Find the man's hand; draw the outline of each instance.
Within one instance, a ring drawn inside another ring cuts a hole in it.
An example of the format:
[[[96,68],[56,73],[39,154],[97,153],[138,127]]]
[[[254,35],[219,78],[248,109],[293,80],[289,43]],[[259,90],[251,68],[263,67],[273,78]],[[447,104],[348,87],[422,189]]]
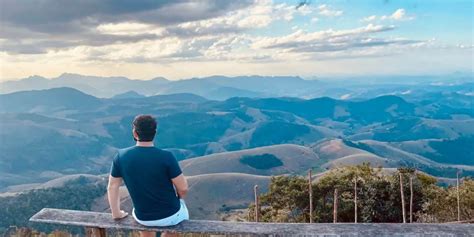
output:
[[[113,219],[121,219],[127,216],[128,214],[120,209],[120,197],[119,190],[120,186],[122,183],[122,178],[117,177],[109,176],[109,182],[107,190],[108,195],[108,199]]]
[[[114,220],[118,220],[126,217],[127,215],[128,217],[128,213],[122,210],[121,209],[119,213],[112,213],[112,216]]]
[[[177,194],[180,199],[184,199],[186,197],[188,190],[188,184],[186,179],[184,175],[182,174],[180,174],[180,175],[172,179],[172,182],[176,189]]]

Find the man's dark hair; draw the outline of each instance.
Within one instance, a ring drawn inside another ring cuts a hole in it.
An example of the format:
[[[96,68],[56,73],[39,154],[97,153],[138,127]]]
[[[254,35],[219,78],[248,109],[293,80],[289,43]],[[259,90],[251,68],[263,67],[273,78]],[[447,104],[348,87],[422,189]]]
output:
[[[133,125],[133,126],[135,130],[138,135],[138,141],[153,141],[154,137],[156,133],[157,126],[157,122],[155,118],[153,116],[149,115],[138,115],[134,118]]]

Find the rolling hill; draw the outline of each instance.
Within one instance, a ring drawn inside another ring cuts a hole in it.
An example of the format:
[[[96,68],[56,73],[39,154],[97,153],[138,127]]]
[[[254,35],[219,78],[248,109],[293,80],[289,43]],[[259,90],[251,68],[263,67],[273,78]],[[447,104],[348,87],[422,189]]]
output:
[[[0,95],[0,143],[0,190],[12,185],[42,182],[64,175],[79,173],[99,174],[107,171],[114,151],[134,144],[131,134],[131,121],[135,115],[145,113],[158,117],[159,124],[156,146],[172,151],[180,160],[193,159],[206,161],[194,169],[193,174],[200,174],[204,171],[221,172],[243,172],[266,175],[299,172],[314,166],[321,171],[333,167],[370,161],[375,166],[394,167],[402,165],[417,165],[430,174],[452,176],[453,170],[460,167],[468,171],[472,165],[472,155],[467,148],[472,146],[473,126],[473,110],[470,96],[460,93],[469,93],[469,87],[463,89],[462,84],[433,87],[427,86],[425,93],[421,90],[396,96],[389,93],[394,87],[380,84],[367,86],[368,91],[382,87],[385,95],[366,99],[337,99],[326,97],[309,98],[281,97],[267,98],[251,97],[236,97],[218,101],[184,91],[196,85],[196,91],[206,93],[215,89],[232,87],[234,91],[253,88],[260,93],[267,93],[269,82],[276,82],[274,92],[283,93],[285,86],[299,92],[299,86],[318,94],[313,85],[337,89],[338,83],[302,80],[296,77],[255,77],[238,77],[232,78],[210,77],[170,83],[158,78],[155,82],[147,81],[137,82],[122,78],[107,78],[89,85],[99,88],[113,82],[120,88],[132,83],[123,93],[132,90],[145,96],[138,96],[133,93],[132,98],[99,98],[72,88],[58,88],[16,92]],[[252,155],[242,160],[228,160],[236,167],[220,171],[221,162],[208,157],[235,154],[230,152],[248,152]],[[102,79],[71,75],[65,75],[55,80],[69,83]],[[291,153],[299,154],[295,146],[307,151],[310,156],[300,159],[290,160]],[[156,96],[158,90],[167,90],[167,88],[181,88],[183,93]],[[35,77],[28,79],[33,87],[51,80]],[[151,93],[135,90],[136,83],[143,83]],[[322,146],[325,140],[341,139],[337,144]],[[275,149],[274,145],[291,148]],[[440,88],[445,88],[446,92],[439,92]],[[397,85],[397,91],[404,86]],[[271,150],[266,153],[258,150]],[[310,162],[315,157],[319,158]]]
[[[21,112],[40,113],[44,113],[73,110],[74,111],[83,111],[96,109],[102,105],[102,101],[95,97],[86,94],[78,90],[64,87],[65,88],[57,88],[45,90],[39,90],[16,92],[8,94],[0,94],[0,111],[4,113]]]
[[[241,173],[259,175],[273,175],[297,173],[307,170],[317,163],[319,159],[318,155],[308,148],[303,146],[284,144],[237,151],[219,153],[185,160],[180,163],[185,175],[194,175],[216,173]],[[267,164],[262,167],[254,165],[262,163]]]
[[[188,182],[190,186],[189,195],[186,199],[189,209],[190,215],[197,219],[205,219],[209,218],[214,219],[219,219],[222,214],[233,209],[247,208],[250,203],[254,201],[253,189],[254,185],[258,185],[261,192],[266,192],[270,181],[270,177],[245,174],[231,173],[219,173],[215,174],[207,174],[188,177]]]

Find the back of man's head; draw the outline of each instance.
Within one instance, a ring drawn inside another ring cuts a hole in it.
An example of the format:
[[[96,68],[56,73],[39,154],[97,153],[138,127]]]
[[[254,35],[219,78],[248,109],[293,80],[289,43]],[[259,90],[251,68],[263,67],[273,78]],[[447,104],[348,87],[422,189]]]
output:
[[[156,133],[157,126],[157,122],[155,118],[153,116],[149,115],[137,115],[134,120],[133,123],[133,127],[138,136],[138,141],[142,141],[144,142],[149,141],[153,141],[154,137]]]

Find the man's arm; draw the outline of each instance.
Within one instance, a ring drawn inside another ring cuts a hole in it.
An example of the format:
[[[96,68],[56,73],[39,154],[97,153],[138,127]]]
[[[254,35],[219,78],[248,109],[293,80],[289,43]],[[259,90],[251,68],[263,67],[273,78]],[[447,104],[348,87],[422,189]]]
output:
[[[117,178],[110,175],[109,178],[108,187],[107,189],[108,199],[113,218],[116,219],[120,219],[125,217],[129,214],[119,209],[121,208],[120,207],[120,198],[119,189],[122,183],[122,178],[118,177]]]
[[[178,196],[178,197],[182,199],[186,197],[188,190],[188,184],[186,179],[184,175],[182,174],[181,174],[171,180],[176,189]]]

